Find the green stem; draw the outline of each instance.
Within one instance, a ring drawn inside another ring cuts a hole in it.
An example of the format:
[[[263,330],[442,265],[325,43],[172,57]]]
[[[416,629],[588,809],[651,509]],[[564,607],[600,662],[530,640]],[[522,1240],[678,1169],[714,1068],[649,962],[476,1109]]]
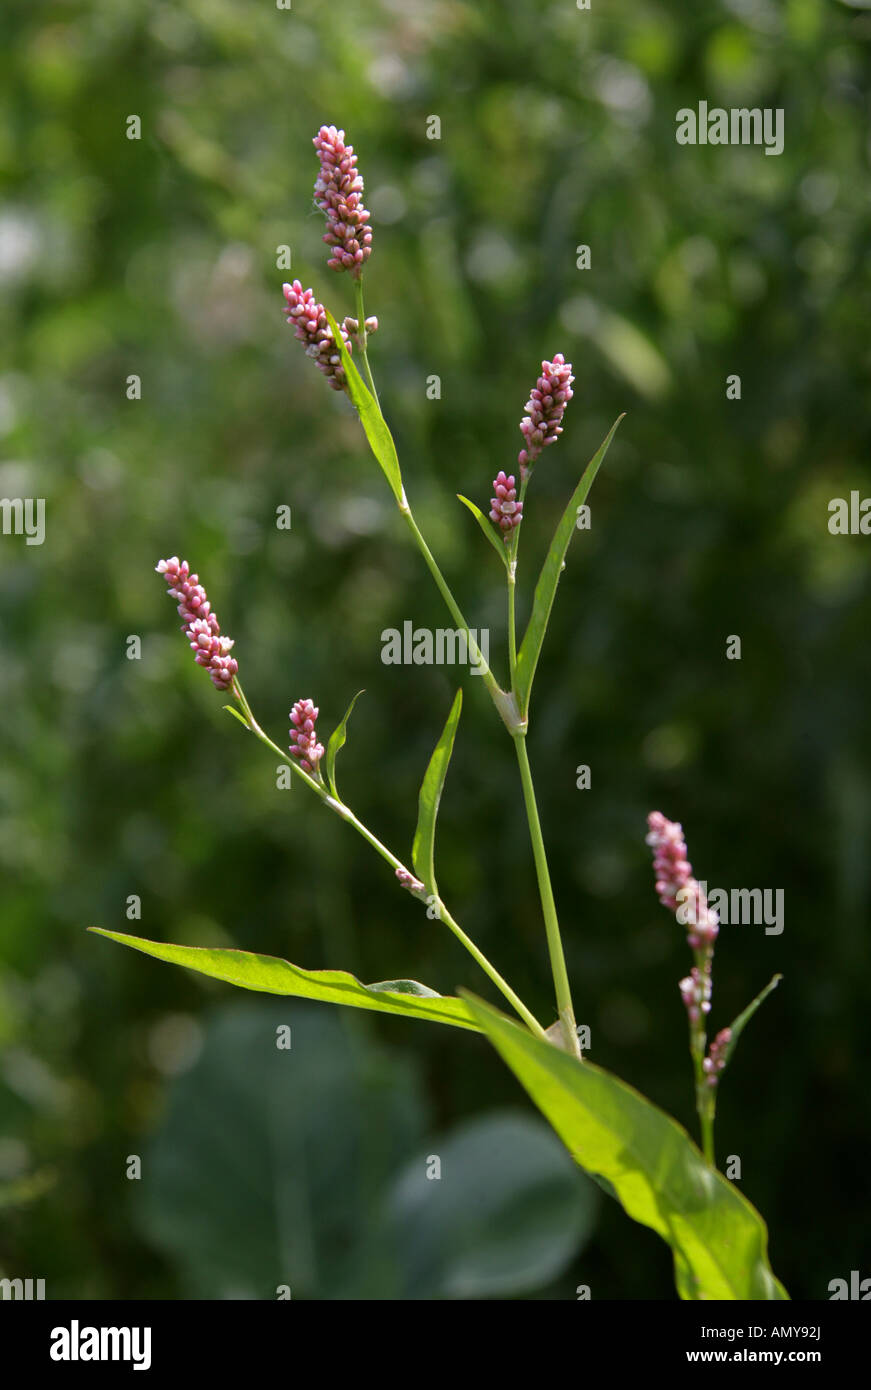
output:
[[[714,1118],[713,1114],[703,1109],[700,1115],[700,1123],[704,1156],[712,1167],[716,1167],[714,1147]]]
[[[514,689],[517,658],[515,608],[516,574],[515,575],[516,561],[510,559],[507,574],[508,596],[508,630],[509,652],[510,682],[512,690]]]
[[[695,1098],[704,1157],[715,1168],[714,1131],[716,1104],[716,1089],[708,1085],[704,1062],[707,1052],[707,1037],[704,1012],[695,1024],[690,1020],[690,1049],[695,1077]],[[694,961],[700,980],[711,979],[713,959],[713,945],[705,945],[694,949]]]
[[[358,325],[358,331],[357,336],[364,368],[364,373],[368,387],[380,411],[380,404],[368,358],[367,349],[367,333],[365,325],[365,312],[363,296],[362,276],[354,281],[355,306]]]
[[[525,737],[517,735],[514,740],[516,749],[545,924],[550,961],[561,1028],[567,1051],[580,1060],[581,1055],[564,954],[534,790]]]
[[[516,527],[511,538],[507,571],[508,595],[508,631],[510,666],[510,683],[513,694],[515,690],[517,655],[515,601],[517,559],[522,521],[520,526]],[[522,509],[529,480],[529,472],[521,480],[518,500]]]
[[[457,625],[465,633],[470,660],[478,667],[499,714],[512,734],[523,727],[513,694],[502,690],[472,636],[470,628],[418,526],[403,489],[399,509],[405,520],[446,605]],[[380,404],[368,359],[362,279],[358,279],[354,286],[358,331],[357,335],[367,383],[380,412]]]
[[[519,998],[470,938],[466,935],[439,900],[438,909],[440,917],[505,997],[534,1034],[545,1042],[549,1042],[546,1032]]]
[[[498,971],[456,922],[439,898],[437,904],[438,918],[445,923],[508,1002],[535,1035],[545,1041],[549,1041],[543,1028]],[[320,798],[325,804],[358,832],[394,870],[400,870],[412,877],[406,867],[357,817],[344,803],[332,797],[323,785],[303,771],[297,764],[290,760],[289,766]],[[258,724],[239,682],[234,680],[233,692],[240,701],[251,732],[283,761],[287,763],[287,753],[271,740]]]
[[[458,627],[465,633],[470,661],[478,667],[487,688],[503,720],[513,734],[521,726],[514,696],[501,689],[472,635],[468,624],[418,526],[408,503],[405,499],[400,511],[405,520],[446,605]]]
[[[696,1106],[699,1122],[703,1153],[708,1162],[715,1168],[714,1141],[714,1089],[708,1086],[703,1064],[706,1053],[706,1036],[703,1028],[699,1031],[694,1031],[691,1024],[690,1043],[695,1074]]]

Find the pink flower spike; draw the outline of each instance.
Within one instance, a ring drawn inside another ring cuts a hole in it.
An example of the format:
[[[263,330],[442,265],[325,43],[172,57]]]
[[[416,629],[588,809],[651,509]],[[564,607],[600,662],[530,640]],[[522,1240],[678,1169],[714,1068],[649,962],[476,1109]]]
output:
[[[232,639],[221,636],[219,623],[212,611],[206,593],[196,574],[191,574],[188,563],[175,556],[168,560],[161,560],[155,568],[167,580],[169,595],[178,601],[178,611],[183,620],[182,630],[187,638],[194,653],[196,662],[207,669],[215,687],[222,691],[230,689],[238,669],[238,662],[229,655],[234,644]]]
[[[289,716],[293,726],[290,730],[290,754],[298,759],[301,769],[313,776],[319,775],[319,764],[325,750],[323,745],[318,742],[315,726],[319,710],[310,699],[297,700]]]
[[[357,158],[352,146],[345,144],[345,133],[334,126],[322,126],[313,141],[320,160],[320,171],[314,187],[315,202],[327,218],[327,231],[322,240],[334,250],[327,265],[338,271],[347,270],[358,280],[364,264],[371,253],[372,232],[368,225],[370,214],[362,202],[363,180],[357,169]]]
[[[698,882],[693,876],[681,825],[670,821],[657,810],[648,816],[649,831],[645,841],[653,849],[656,889],[660,902],[672,912],[679,912],[681,921],[689,926],[688,943],[694,950],[704,945],[712,945],[718,934],[719,926],[718,914],[710,908]]]
[[[524,478],[546,446],[553,444],[562,432],[562,422],[566,407],[573,395],[571,384],[574,380],[570,363],[566,363],[563,354],[557,353],[552,361],[542,361],[542,373],[532,391],[526,406],[526,413],[520,424],[525,446],[518,455],[521,477]]]
[[[514,475],[506,477],[504,471],[500,471],[493,483],[494,496],[491,501],[490,519],[502,530],[504,542],[509,543],[514,530],[521,523],[523,503],[518,501]]]
[[[315,298],[311,288],[303,290],[300,280],[296,280],[291,284],[284,283],[285,310],[290,325],[294,327],[296,338],[305,345],[306,354],[314,359],[317,366],[326,376],[330,387],[335,390],[345,390],[347,385],[344,369],[323,306]],[[347,330],[343,325],[340,329],[344,343],[350,353],[353,349]]]

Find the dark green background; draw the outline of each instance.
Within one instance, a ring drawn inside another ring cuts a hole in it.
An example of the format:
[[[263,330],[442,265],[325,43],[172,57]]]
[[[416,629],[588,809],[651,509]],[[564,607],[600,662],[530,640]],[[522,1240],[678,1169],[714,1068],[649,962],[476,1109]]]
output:
[[[795,1297],[826,1298],[829,1280],[869,1269],[868,850],[869,538],[829,535],[828,500],[871,489],[869,465],[869,8],[814,0],[604,5],[443,0],[295,0],[290,12],[253,0],[76,3],[5,5],[0,108],[2,335],[0,495],[46,497],[46,544],[0,536],[3,755],[0,761],[0,1274],[46,1277],[51,1297],[180,1297],[198,1289],[124,1165],[169,1123],[177,1073],[238,1000],[228,990],[85,936],[88,923],[174,941],[236,945],[377,980],[401,976],[493,994],[454,941],[397,890],[381,860],[302,791],[276,791],[273,760],[235,725],[188,654],[153,564],[181,553],[204,579],[260,720],[283,745],[291,702],[312,695],[327,734],[363,686],[342,765],[344,795],[400,855],[409,849],[419,780],[450,703],[455,672],[380,663],[382,628],[447,622],[345,399],[330,393],[284,324],[276,248],[289,243],[296,275],[340,316],[353,310],[348,279],[326,270],[311,140],[321,121],[343,125],[358,151],[375,229],[366,307],[381,320],[372,360],[415,510],[473,624],[492,627],[494,666],[504,671],[499,568],[455,493],[487,503],[495,470],[515,464],[522,409],[542,356],[564,351],[577,376],[564,436],[538,468],[524,526],[525,594],[565,498],[615,415],[629,412],[593,494],[593,527],[572,549],[536,684],[530,741],[579,1019],[592,1027],[592,1055],[692,1127],[692,1096],[678,981],[688,962],[681,932],[654,898],[643,818],[653,806],[684,823],[696,872],[713,886],[784,888],[786,931],[723,930],[718,947],[713,1022],[722,1027],[778,969],[786,978],[745,1036],[721,1093],[717,1150],[743,1159],[742,1189],[769,1221],[773,1267]],[[553,1017],[544,939],[511,746],[478,680],[471,680],[440,821],[439,882],[456,915],[542,1017]],[[529,1110],[514,1080],[480,1039],[398,1020],[354,1018],[329,1033],[404,1069],[427,1136],[494,1109]],[[537,1296],[569,1299],[581,1281],[599,1298],[673,1297],[667,1249],[603,1199],[592,1240]],[[699,102],[784,108],[786,149],[678,147],[674,113]],[[213,1238],[246,1193],[208,1173],[202,1179]],[[374,1108],[369,1126],[407,1162],[420,1141]],[[356,1293],[380,1289],[374,1264],[360,1273]],[[339,1265],[347,1231],[321,1234]],[[298,1295],[341,1296],[298,1275]],[[289,535],[273,525],[279,504],[294,509]],[[575,790],[577,764],[591,764],[592,790]],[[742,376],[741,402],[724,398],[729,373]],[[742,661],[724,659],[728,635],[741,635]],[[129,894],[142,896],[142,922],[126,921]],[[142,637],[142,660],[124,658],[129,634]],[[129,114],[141,116],[142,140],[124,137]],[[590,244],[592,269],[575,268],[578,244]],[[142,400],[124,395],[131,373],[142,377]],[[430,114],[441,117],[441,141],[425,138]],[[426,399],[429,375],[441,377],[441,400]]]

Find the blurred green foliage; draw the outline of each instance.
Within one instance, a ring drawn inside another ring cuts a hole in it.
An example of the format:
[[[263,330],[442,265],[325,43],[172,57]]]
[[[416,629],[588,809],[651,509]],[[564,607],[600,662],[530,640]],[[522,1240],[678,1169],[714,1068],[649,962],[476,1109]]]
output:
[[[293,272],[340,316],[353,310],[348,282],[325,269],[311,138],[323,120],[343,126],[359,152],[376,237],[366,276],[367,311],[380,317],[372,361],[415,509],[473,623],[493,629],[492,662],[504,672],[501,575],[456,492],[486,505],[494,472],[515,462],[522,409],[542,356],[564,350],[578,378],[564,436],[538,467],[522,537],[527,585],[583,466],[620,410],[629,412],[592,494],[593,530],[574,541],[536,683],[530,741],[579,1020],[592,1028],[592,1055],[692,1126],[692,1091],[677,980],[688,964],[682,935],[653,897],[643,818],[654,805],[684,823],[696,872],[712,885],[784,888],[786,930],[724,929],[719,942],[713,1020],[721,1027],[778,968],[785,981],[750,1027],[721,1092],[717,1151],[742,1156],[742,1189],[770,1221],[772,1265],[795,1297],[826,1298],[828,1282],[868,1260],[869,988],[869,539],[828,534],[828,499],[871,490],[867,459],[871,308],[868,111],[871,14],[861,0],[722,0],[694,10],[672,0],[579,10],[568,0],[295,1],[290,11],[250,0],[9,2],[0,54],[1,496],[46,498],[45,545],[0,536],[3,751],[0,764],[0,1262],[3,1273],[47,1278],[49,1297],[184,1297],[236,1192],[214,1191],[214,1224],[185,1258],[157,1237],[170,1211],[124,1173],[174,1122],[175,1088],[222,1027],[228,989],[122,952],[83,933],[89,923],[192,944],[232,944],[377,979],[408,975],[444,991],[485,985],[451,938],[421,914],[363,843],[295,790],[277,791],[270,758],[232,722],[187,651],[153,565],[161,555],[185,555],[205,581],[261,722],[281,744],[292,700],[312,695],[327,733],[364,686],[342,757],[343,793],[384,840],[407,853],[420,777],[451,702],[454,672],[380,663],[383,628],[446,621],[347,403],[327,390],[283,322],[278,247],[292,247]],[[543,933],[511,748],[479,682],[471,679],[440,820],[439,880],[451,909],[543,1019],[552,1016]],[[420,1137],[523,1103],[516,1084],[479,1039],[386,1019],[325,1024],[336,1059],[354,1037],[409,1085],[422,1119],[393,1134],[394,1176],[420,1152]],[[538,1296],[672,1297],[667,1250],[603,1201],[592,1241]],[[699,102],[784,108],[786,151],[676,145],[674,113]],[[724,659],[728,635],[741,635],[742,661]],[[726,401],[725,379],[740,373],[742,400]],[[275,529],[279,505],[292,506],[292,532]],[[342,1268],[341,1222],[326,1267]],[[592,790],[575,789],[580,763],[592,767]],[[142,637],[142,660],[126,659],[128,636]],[[129,896],[142,898],[141,923],[125,917]],[[591,246],[591,269],[576,269],[579,244]],[[130,114],[141,117],[141,140],[125,138]],[[314,1015],[289,1001],[288,1022]],[[251,1173],[263,1164],[252,1130]]]

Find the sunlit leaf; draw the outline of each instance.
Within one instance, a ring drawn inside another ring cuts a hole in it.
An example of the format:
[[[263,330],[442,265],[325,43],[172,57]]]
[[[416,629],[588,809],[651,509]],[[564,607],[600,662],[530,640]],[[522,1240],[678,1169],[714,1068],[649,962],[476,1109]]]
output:
[[[490,1006],[466,996],[472,1015],[583,1169],[609,1183],[628,1216],[657,1232],[672,1248],[678,1294],[685,1300],[781,1300],[789,1297],[770,1269],[767,1256],[767,1231],[762,1218],[738,1190],[708,1164],[683,1128],[628,1085],[589,1062],[580,1062],[539,1039]]]
[[[401,1015],[478,1031],[478,1027],[464,1001],[450,996],[441,996],[412,981],[393,982],[395,989],[364,985],[347,972],[331,970],[305,970],[279,958],[230,949],[192,947],[158,942],[98,928],[88,928],[92,932],[161,960],[179,965],[239,987],[260,992],[301,997],[358,1008]]]

